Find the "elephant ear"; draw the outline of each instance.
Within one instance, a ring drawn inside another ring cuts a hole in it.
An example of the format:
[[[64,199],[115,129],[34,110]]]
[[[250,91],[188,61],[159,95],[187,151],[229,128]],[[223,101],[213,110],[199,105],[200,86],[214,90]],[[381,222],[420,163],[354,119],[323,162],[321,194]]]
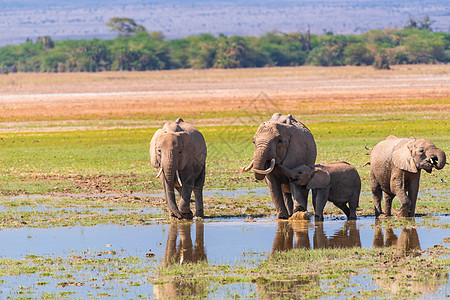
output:
[[[414,144],[415,140],[412,140],[407,142],[399,144],[394,150],[392,154],[392,161],[395,166],[400,169],[406,171],[413,173],[417,173],[418,171],[417,167],[412,155],[412,151]]]
[[[296,166],[300,163],[301,164],[314,165],[317,153],[316,146],[314,139],[310,131],[306,127],[300,128],[297,126],[282,124],[286,129],[287,135],[289,138],[289,145],[285,157],[284,161],[282,163],[289,167]]]
[[[313,189],[324,188],[329,184],[331,179],[330,175],[328,171],[324,169],[319,167],[315,167],[315,170],[313,175],[306,186],[307,189]]]
[[[198,159],[195,156],[193,144],[191,138],[189,134],[185,132],[180,132],[176,134],[180,135],[179,136],[179,141],[181,142],[179,145],[180,154],[179,155],[179,164],[178,166],[179,170],[183,170],[186,166],[189,160],[190,161]]]
[[[151,165],[156,168],[160,168],[160,162],[157,153],[156,141],[163,131],[162,129],[158,129],[153,136],[150,142],[150,146],[149,151],[150,153]]]

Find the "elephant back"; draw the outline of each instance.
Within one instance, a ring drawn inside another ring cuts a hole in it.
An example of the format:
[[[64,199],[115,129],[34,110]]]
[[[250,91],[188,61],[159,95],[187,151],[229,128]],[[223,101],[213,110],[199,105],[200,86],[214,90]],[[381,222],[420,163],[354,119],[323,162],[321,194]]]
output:
[[[312,135],[309,129],[301,122],[297,120],[290,114],[286,115],[282,115],[278,113],[276,113],[271,117],[270,121],[274,122],[278,122],[284,124],[293,126],[297,128],[306,134],[310,133],[312,137]]]
[[[407,138],[398,138],[392,135],[375,145],[371,151],[370,156],[371,167],[381,164],[385,164],[392,159],[392,154],[395,148],[400,147],[406,143],[411,139]]]
[[[195,156],[199,161],[203,163],[206,161],[207,151],[206,143],[204,138],[201,132],[193,126],[190,124],[183,122],[181,118],[180,120],[182,121],[178,123],[178,125],[181,129],[181,130],[189,135],[193,145],[195,153],[196,153]]]

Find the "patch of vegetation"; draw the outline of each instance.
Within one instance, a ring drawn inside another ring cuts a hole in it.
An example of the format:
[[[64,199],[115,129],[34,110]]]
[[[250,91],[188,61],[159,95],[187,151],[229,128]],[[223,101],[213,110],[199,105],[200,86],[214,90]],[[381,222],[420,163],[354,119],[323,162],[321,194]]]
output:
[[[140,71],[168,69],[239,68],[274,66],[295,66],[308,64],[316,66],[373,65],[378,69],[389,69],[389,64],[446,63],[450,60],[447,50],[449,46],[449,34],[444,32],[433,32],[429,25],[423,26],[418,24],[431,24],[430,20],[422,22],[415,20],[402,29],[371,30],[358,36],[352,35],[334,35],[331,31],[322,36],[304,32],[281,33],[277,31],[269,32],[260,37],[233,36],[204,34],[166,41],[162,32],[148,32],[142,25],[136,24],[134,20],[126,18],[113,18],[106,25],[121,33],[114,40],[102,40],[98,39],[53,41],[50,36],[39,37],[34,43],[31,39],[21,45],[8,45],[0,48],[0,73],[17,72],[94,72],[110,70],[136,70]]]
[[[175,265],[159,269],[158,275],[150,280],[156,285],[175,288],[177,298],[191,297],[192,292],[203,294],[207,293],[208,283],[212,281],[220,284],[251,283],[257,286],[257,293],[259,297],[284,298],[295,298],[300,294],[305,298],[315,298],[358,295],[364,297],[408,297],[412,295],[418,296],[431,290],[435,290],[439,284],[444,284],[448,279],[447,268],[450,260],[443,258],[450,253],[448,248],[437,246],[426,251],[426,256],[413,254],[405,256],[395,248],[363,249],[358,248],[344,249],[320,249],[312,251],[300,249],[284,252],[276,252],[260,262],[255,268],[223,265],[213,265],[202,262],[197,264]],[[367,289],[354,279],[358,277],[371,278],[374,286]],[[397,289],[398,285],[405,288]]]

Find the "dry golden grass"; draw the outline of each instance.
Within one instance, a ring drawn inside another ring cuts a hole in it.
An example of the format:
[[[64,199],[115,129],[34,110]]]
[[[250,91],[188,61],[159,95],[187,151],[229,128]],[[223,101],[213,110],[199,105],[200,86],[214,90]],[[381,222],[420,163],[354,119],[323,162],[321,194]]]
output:
[[[448,115],[450,108],[450,65],[405,65],[392,67],[392,70],[375,70],[371,67],[313,67],[307,66],[252,69],[218,70],[181,70],[138,72],[66,73],[57,74],[23,73],[0,75],[0,121],[21,121],[99,119],[150,118],[179,115],[196,115],[205,114],[205,120],[213,113],[215,118],[220,115],[226,116],[243,111],[261,113],[270,113],[274,110],[293,113],[324,114],[339,111],[357,112],[361,114],[386,110],[420,111]]]

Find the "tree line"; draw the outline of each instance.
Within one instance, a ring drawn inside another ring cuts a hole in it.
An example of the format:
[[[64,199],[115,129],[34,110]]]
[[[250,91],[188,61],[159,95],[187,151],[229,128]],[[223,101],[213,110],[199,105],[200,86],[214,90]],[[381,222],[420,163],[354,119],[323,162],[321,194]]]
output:
[[[136,24],[132,19],[122,18],[114,18],[106,25],[119,34],[116,38],[108,40],[95,39],[54,41],[48,36],[41,37],[34,41],[30,39],[20,45],[9,45],[0,48],[0,73],[17,72],[92,72],[116,70],[138,71],[189,68],[233,68],[312,65],[317,66],[370,65],[380,69],[388,69],[390,64],[446,63],[450,62],[450,33],[432,32],[430,19],[426,16],[422,22],[411,18],[403,29],[390,28],[373,30],[357,35],[336,35],[331,32],[326,32],[322,35],[310,34],[309,29],[305,32],[284,33],[276,31],[269,32],[259,37],[202,34],[178,39],[166,40],[162,32],[158,31],[149,32],[141,25]]]

